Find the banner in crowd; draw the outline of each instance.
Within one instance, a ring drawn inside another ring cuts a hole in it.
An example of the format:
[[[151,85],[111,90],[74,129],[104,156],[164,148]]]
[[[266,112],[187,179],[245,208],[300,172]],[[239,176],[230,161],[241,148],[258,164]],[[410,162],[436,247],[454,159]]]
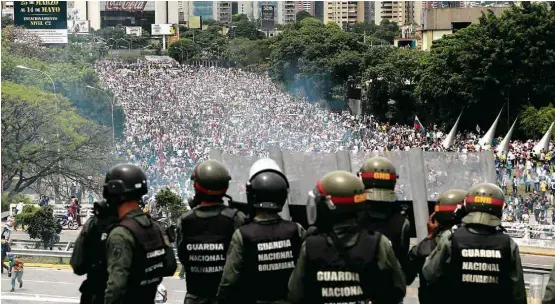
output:
[[[88,34],[90,29],[89,24],[89,20],[68,20],[68,29],[69,33],[86,34]]]
[[[138,26],[134,26],[132,27],[128,26],[126,27],[125,27],[127,36],[128,35],[139,36],[139,37],[142,36],[142,27]]]
[[[25,27],[29,32],[38,36],[44,44],[68,44],[67,1],[14,1],[14,25]]]
[[[272,31],[275,27],[275,6],[271,5],[262,5],[261,8],[262,16],[261,21],[262,19],[262,26],[263,30],[268,31]]]

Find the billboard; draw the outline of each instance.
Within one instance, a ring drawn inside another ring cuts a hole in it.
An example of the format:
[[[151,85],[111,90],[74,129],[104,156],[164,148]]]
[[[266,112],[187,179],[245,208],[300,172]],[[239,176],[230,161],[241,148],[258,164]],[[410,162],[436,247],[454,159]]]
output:
[[[105,1],[104,3],[104,7],[103,11],[122,11],[135,12],[144,11],[147,4],[147,1]]]
[[[30,32],[38,36],[44,44],[67,44],[68,40],[67,5],[67,1],[14,1],[14,25],[24,27]]]
[[[189,28],[192,29],[199,29],[201,28],[202,20],[201,16],[189,16]]]
[[[274,29],[275,27],[275,6],[271,5],[262,5],[261,8],[261,13],[262,19],[261,17],[262,23],[262,29],[266,31],[270,31]]]
[[[126,34],[129,35],[138,36],[142,36],[142,27],[138,26],[131,27],[127,26],[126,28],[125,26],[126,32]]]
[[[173,25],[171,24],[152,24],[151,27],[151,35],[174,35],[175,33],[175,29]]]
[[[68,32],[70,33],[83,34],[88,34],[90,30],[89,25],[89,21],[87,20],[68,20]]]

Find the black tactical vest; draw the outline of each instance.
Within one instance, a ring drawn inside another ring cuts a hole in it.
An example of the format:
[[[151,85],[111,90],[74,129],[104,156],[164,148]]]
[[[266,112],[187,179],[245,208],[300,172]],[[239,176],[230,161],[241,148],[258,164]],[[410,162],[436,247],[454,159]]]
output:
[[[367,304],[377,293],[385,291],[375,290],[372,285],[380,280],[375,260],[375,256],[381,235],[380,233],[369,233],[362,231],[357,242],[353,247],[345,249],[350,261],[348,262],[343,259],[335,246],[329,243],[325,234],[311,236],[306,239],[306,280],[308,292],[306,299],[307,303],[346,303]]]
[[[298,230],[299,230],[297,223],[280,219],[276,222],[268,222],[264,223],[254,222],[240,228],[243,239],[244,249],[243,253],[245,264],[245,277],[244,282],[248,282],[248,295],[252,301],[269,301],[286,300],[288,290],[287,288],[290,275],[295,267],[300,249],[301,243]]]
[[[451,269],[451,285],[457,295],[454,302],[459,303],[491,303],[492,297],[487,295],[494,295],[495,302],[502,303],[509,303],[511,291],[511,287],[509,275],[511,264],[510,236],[492,230],[490,234],[477,234],[470,231],[467,226],[463,226],[454,231],[452,238]]]
[[[152,303],[154,299],[158,284],[161,282],[163,277],[168,275],[168,267],[173,268],[168,263],[166,258],[168,253],[174,254],[172,248],[165,243],[163,233],[160,227],[151,220],[149,226],[145,227],[132,218],[124,218],[120,223],[121,226],[129,230],[133,235],[137,244],[134,255],[132,264],[138,266],[132,268],[129,277],[129,281],[126,294],[125,299],[129,299],[129,303]],[[172,270],[175,271],[175,266]]]
[[[187,292],[194,295],[205,297],[215,297],[217,293],[224,267],[228,248],[235,229],[234,220],[237,210],[229,208],[224,208],[217,216],[206,218],[202,218],[197,216],[194,210],[189,211],[181,220],[181,229],[183,238],[180,244],[179,250],[185,252],[186,259],[185,264]]]
[[[390,241],[392,245],[395,255],[403,268],[405,267],[406,263],[407,256],[408,250],[402,242],[401,237],[402,233],[403,225],[407,217],[399,213],[393,213],[389,218],[383,219],[372,218],[370,219],[366,218],[363,225],[369,232],[375,231],[379,232],[387,237]]]

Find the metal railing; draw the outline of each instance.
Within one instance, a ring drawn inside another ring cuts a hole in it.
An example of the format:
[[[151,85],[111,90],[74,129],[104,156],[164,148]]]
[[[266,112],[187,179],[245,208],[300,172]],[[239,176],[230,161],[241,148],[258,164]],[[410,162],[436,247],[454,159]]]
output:
[[[28,256],[52,257],[61,258],[70,258],[73,251],[68,249],[64,250],[54,250],[34,249],[12,248],[11,253],[15,255]],[[535,274],[550,274],[552,267],[548,265],[536,264],[523,264],[523,268],[526,273]],[[176,248],[174,250],[177,254]],[[69,246],[69,244],[66,245]]]
[[[524,273],[530,277],[525,281],[525,285],[528,297],[528,303],[539,303],[539,302],[543,296],[544,290],[552,270],[551,266],[538,264],[523,264]],[[46,257],[59,258],[59,263],[63,265],[63,259],[71,258],[73,252],[69,250],[70,242],[66,242],[67,246],[66,250],[52,250],[30,249],[22,249],[12,248],[11,252],[16,255],[35,257]],[[174,250],[177,258],[177,253],[175,247]]]

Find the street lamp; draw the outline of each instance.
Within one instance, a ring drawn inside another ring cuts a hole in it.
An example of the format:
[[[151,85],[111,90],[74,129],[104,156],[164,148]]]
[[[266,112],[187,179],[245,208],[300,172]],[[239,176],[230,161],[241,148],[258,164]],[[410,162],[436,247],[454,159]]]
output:
[[[215,43],[211,43],[216,46],[218,51],[218,60],[222,60],[221,59],[220,47],[219,44]]]
[[[114,153],[115,151],[115,134],[114,115],[114,104],[117,97],[117,96],[115,93],[111,102],[111,116],[112,136],[112,146]],[[87,85],[86,87],[93,90],[96,90],[107,95],[109,95],[106,91]]]
[[[49,74],[41,70],[37,69],[30,68],[26,66],[21,65],[17,65],[16,68],[31,71],[38,72],[44,75],[50,80],[53,87],[53,93],[55,94],[56,98],[56,113],[60,112],[59,111],[59,105],[60,101],[56,92],[55,82],[53,80]],[[56,189],[56,202],[60,203],[59,192],[59,175],[61,171],[60,147],[59,132],[59,125],[56,125],[57,148],[57,155],[59,159],[58,162],[58,178],[55,185]]]
[[[187,55],[187,62],[189,61],[189,57],[188,50],[184,48],[183,48],[182,44],[178,49],[180,50],[181,54],[181,62],[183,62],[183,51],[185,51]]]

